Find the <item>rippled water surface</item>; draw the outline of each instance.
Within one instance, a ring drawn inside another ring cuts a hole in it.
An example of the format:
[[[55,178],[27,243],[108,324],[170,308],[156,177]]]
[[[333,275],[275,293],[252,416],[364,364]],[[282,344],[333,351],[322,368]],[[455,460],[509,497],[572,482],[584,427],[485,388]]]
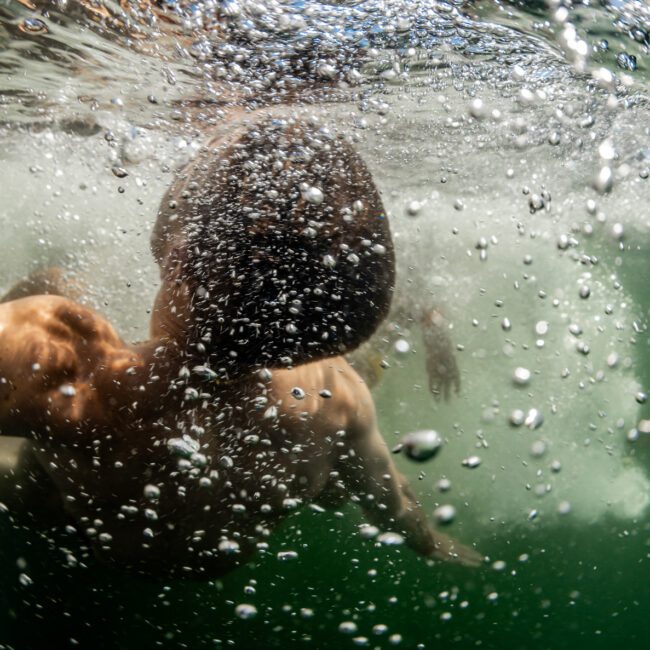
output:
[[[149,233],[160,200],[179,166],[189,159],[231,106],[304,103],[335,129],[351,137],[370,167],[390,216],[399,260],[396,310],[407,313],[435,306],[445,317],[461,376],[460,393],[439,402],[427,390],[424,343],[418,326],[394,315],[369,346],[388,366],[374,391],[382,432],[391,448],[409,431],[435,428],[445,441],[436,458],[421,465],[396,457],[429,515],[442,504],[456,507],[450,532],[490,556],[480,570],[424,562],[406,549],[377,545],[357,534],[363,516],[351,505],[338,512],[300,511],[272,535],[270,551],[219,582],[143,581],[88,561],[71,569],[64,561],[74,541],[0,523],[0,643],[2,647],[193,648],[340,647],[645,648],[650,639],[650,413],[645,395],[650,387],[648,244],[650,236],[650,78],[648,67],[650,12],[645,1],[617,0],[602,3],[484,2],[217,2],[132,4],[0,0],[0,224],[2,231],[0,291],[41,266],[59,265],[85,289],[85,300],[112,320],[127,340],[143,338],[158,276],[149,249]],[[285,549],[299,552],[292,563],[276,559]]]

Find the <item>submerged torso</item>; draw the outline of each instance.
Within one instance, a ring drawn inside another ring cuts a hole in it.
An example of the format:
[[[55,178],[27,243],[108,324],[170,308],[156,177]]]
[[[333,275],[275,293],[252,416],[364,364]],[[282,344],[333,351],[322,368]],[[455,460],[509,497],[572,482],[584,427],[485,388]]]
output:
[[[217,576],[244,562],[265,541],[274,525],[297,508],[323,494],[336,480],[336,474],[331,475],[341,450],[346,420],[345,391],[335,389],[342,376],[351,381],[360,381],[343,360],[335,359],[275,372],[272,381],[247,381],[244,386],[202,387],[202,396],[190,405],[146,423],[137,423],[132,429],[95,435],[93,445],[75,448],[58,444],[39,445],[38,458],[60,491],[66,511],[100,557],[117,562],[123,568],[155,574],[177,573],[209,578]],[[324,388],[334,392],[333,398],[318,395]]]

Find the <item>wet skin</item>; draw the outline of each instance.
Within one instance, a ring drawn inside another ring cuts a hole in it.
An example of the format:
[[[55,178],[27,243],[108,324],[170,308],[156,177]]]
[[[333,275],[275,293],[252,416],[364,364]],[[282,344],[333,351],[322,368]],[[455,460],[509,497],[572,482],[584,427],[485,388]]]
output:
[[[200,300],[181,254],[187,228],[221,213],[209,202],[216,196],[210,166],[242,150],[209,148],[210,155],[188,165],[162,204],[151,243],[161,274],[161,285],[152,309],[149,340],[136,345],[126,344],[102,316],[62,295],[28,295],[44,292],[70,295],[55,272],[44,272],[19,284],[0,307],[0,435],[20,436],[32,442],[31,451],[56,487],[67,516],[87,539],[97,555],[126,569],[154,575],[175,574],[214,579],[244,562],[265,542],[272,528],[295,509],[310,502],[356,502],[376,527],[401,533],[408,545],[421,555],[477,566],[482,556],[432,528],[396,467],[377,427],[373,401],[365,383],[343,357],[331,357],[286,368],[237,367],[227,380],[206,379],[206,370],[196,370],[206,359],[198,322],[208,322],[210,315],[196,307]],[[345,233],[383,213],[370,177],[349,149],[342,148],[318,169],[325,187],[336,178],[336,162],[346,155],[351,164],[335,196],[350,203],[362,193],[375,212],[362,212],[348,225],[342,220],[332,232]],[[298,228],[305,213],[317,220],[342,213],[338,203],[316,212],[297,199],[300,208],[288,208],[282,219],[294,219]],[[230,366],[232,346],[211,338],[209,353],[212,367]],[[232,298],[224,284],[214,280],[212,301]],[[187,191],[192,200],[177,202],[192,185],[208,188],[205,196]],[[298,158],[293,167],[310,174],[309,164]],[[233,121],[242,113],[234,110],[224,126],[234,131]],[[268,147],[252,143],[264,161]],[[322,273],[309,259],[306,269]],[[197,242],[210,253],[207,238]],[[303,138],[302,127],[289,132]],[[243,183],[243,193],[256,185]],[[174,214],[167,209],[173,200]]]
[[[185,290],[163,285],[152,320],[153,339],[138,346],[127,346],[101,316],[59,295],[27,297],[0,305],[0,432],[32,439],[37,458],[60,492],[65,510],[100,557],[117,562],[121,567],[151,574],[176,574],[214,578],[245,562],[278,522],[295,508],[315,500],[352,499],[360,504],[370,522],[403,535],[407,544],[421,555],[476,565],[482,556],[431,528],[394,464],[377,427],[372,398],[365,384],[342,357],[269,372],[251,373],[232,382],[216,383],[193,374],[181,313]],[[202,445],[194,452],[179,442],[185,432]]]

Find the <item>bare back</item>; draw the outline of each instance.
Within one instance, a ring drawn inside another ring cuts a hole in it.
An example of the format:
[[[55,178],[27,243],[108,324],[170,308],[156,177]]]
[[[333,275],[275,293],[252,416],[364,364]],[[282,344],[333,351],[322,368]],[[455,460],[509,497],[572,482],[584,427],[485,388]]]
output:
[[[141,356],[124,345],[109,323],[91,311],[65,298],[54,296],[34,296],[0,304],[0,427],[11,427],[12,433],[36,437],[48,437],[48,432],[58,439],[69,436],[79,443],[77,427],[81,421],[91,419],[99,425],[107,402],[116,391],[122,399],[124,391],[133,388],[133,381],[126,380],[129,367],[141,366]]]
[[[67,512],[98,554],[133,569],[157,573],[185,573],[200,576],[218,575],[241,563],[266,539],[273,525],[297,508],[320,496],[344,477],[337,471],[349,445],[344,437],[358,428],[358,413],[373,408],[370,395],[358,376],[343,359],[337,358],[218,384],[179,372],[159,396],[169,407],[138,409],[130,400],[137,395],[140,370],[147,365],[146,352],[125,346],[101,317],[62,298],[40,296],[0,305],[0,372],[4,389],[0,425],[3,433],[15,435],[22,425],[22,434],[38,440],[37,458],[59,489]],[[109,375],[116,390],[106,389]],[[125,412],[140,415],[131,419],[123,417]]]
[[[260,115],[244,119],[227,138],[217,138],[179,173],[161,204],[151,246],[161,271],[161,287],[152,310],[151,339],[140,345],[126,345],[103,317],[61,296],[33,296],[0,304],[0,433],[34,440],[34,453],[57,487],[66,512],[99,556],[117,562],[121,567],[154,574],[177,573],[213,579],[238,565],[264,545],[272,527],[295,509],[332,492],[359,503],[370,523],[403,535],[405,542],[422,555],[476,565],[481,556],[432,529],[395,465],[377,428],[373,402],[367,387],[341,356],[367,340],[389,310],[394,280],[394,254],[386,212],[368,169],[344,137],[332,135],[313,121]],[[268,373],[263,366],[283,366]]]

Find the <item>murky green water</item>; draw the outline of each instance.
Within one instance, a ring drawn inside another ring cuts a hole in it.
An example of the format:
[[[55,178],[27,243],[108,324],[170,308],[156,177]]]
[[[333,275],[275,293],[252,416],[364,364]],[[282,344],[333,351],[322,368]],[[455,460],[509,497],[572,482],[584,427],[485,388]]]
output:
[[[12,648],[394,647],[413,648],[645,648],[650,641],[650,432],[650,410],[642,395],[650,386],[648,251],[650,232],[650,115],[647,52],[650,15],[646,3],[619,1],[605,7],[550,8],[542,3],[476,3],[459,10],[445,3],[243,3],[187,4],[173,27],[162,30],[108,2],[114,18],[107,21],[71,2],[43,14],[8,0],[0,4],[0,63],[2,290],[40,265],[61,265],[87,288],[87,301],[113,320],[127,340],[143,336],[158,277],[148,249],[148,234],[161,197],[177,169],[200,143],[206,121],[219,116],[217,103],[253,93],[263,102],[271,75],[294,74],[298,91],[355,138],[384,196],[398,250],[399,276],[396,303],[407,312],[434,306],[445,314],[461,375],[461,392],[447,402],[436,402],[428,392],[421,333],[416,326],[379,332],[374,344],[390,365],[375,393],[381,429],[390,447],[409,431],[434,427],[446,439],[441,453],[425,465],[399,462],[429,514],[441,503],[456,506],[450,532],[491,558],[480,570],[424,562],[407,549],[376,545],[357,534],[363,516],[351,505],[336,513],[302,510],[275,531],[267,553],[215,583],[140,580],[85,558],[72,568],[65,556],[78,554],[78,541],[58,529],[41,535],[0,518],[0,644]],[[230,31],[217,39],[199,35],[217,4],[230,17]],[[243,621],[233,612],[240,603],[255,604],[257,616]],[[313,80],[305,85],[291,66],[303,60]],[[518,367],[531,371],[522,386],[512,380]],[[297,560],[280,562],[277,551],[298,551]],[[517,409],[531,425],[509,423]],[[472,470],[462,462],[475,454],[481,463]],[[125,179],[110,172],[116,164],[129,170]],[[450,491],[440,491],[440,479],[450,481]]]

